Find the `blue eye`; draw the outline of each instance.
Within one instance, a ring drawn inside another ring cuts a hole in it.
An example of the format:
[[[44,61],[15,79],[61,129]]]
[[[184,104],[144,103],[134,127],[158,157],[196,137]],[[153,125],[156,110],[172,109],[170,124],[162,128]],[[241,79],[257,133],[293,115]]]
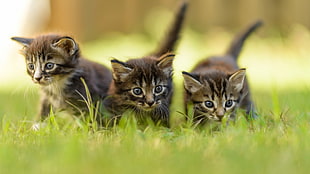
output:
[[[53,69],[54,65],[54,63],[49,63],[51,62],[48,63],[45,65],[46,69],[50,69],[48,70]]]
[[[231,100],[227,100],[225,103],[225,107],[229,108],[230,107],[233,105],[233,101]]]
[[[30,70],[34,70],[34,64],[30,63],[28,65],[28,69]]]
[[[141,95],[142,93],[142,89],[138,87],[134,88],[132,90],[135,95]]]
[[[155,93],[159,93],[162,92],[163,88],[161,85],[159,85],[155,87]]]
[[[211,101],[205,101],[205,106],[209,108],[213,108],[214,106],[213,102]]]

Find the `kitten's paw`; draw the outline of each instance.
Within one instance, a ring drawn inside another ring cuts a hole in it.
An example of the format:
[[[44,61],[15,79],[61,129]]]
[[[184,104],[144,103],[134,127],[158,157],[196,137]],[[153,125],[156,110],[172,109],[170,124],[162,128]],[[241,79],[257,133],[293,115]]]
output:
[[[38,131],[42,128],[46,127],[46,123],[36,123],[32,125],[31,130],[36,131]]]
[[[252,118],[255,120],[259,118],[259,115],[255,112],[253,113],[252,114]]]

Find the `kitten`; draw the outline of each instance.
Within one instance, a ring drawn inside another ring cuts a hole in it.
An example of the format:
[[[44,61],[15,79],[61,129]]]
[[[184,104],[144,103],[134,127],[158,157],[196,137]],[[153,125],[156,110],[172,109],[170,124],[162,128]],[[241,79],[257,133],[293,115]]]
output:
[[[105,109],[112,114],[114,118],[120,117],[125,111],[130,110],[139,118],[138,121],[144,121],[149,118],[157,124],[169,127],[169,109],[173,92],[172,76],[173,72],[172,63],[173,65],[174,54],[168,52],[173,51],[177,42],[183,21],[187,6],[187,3],[184,2],[178,12],[172,27],[168,32],[168,36],[160,46],[160,48],[149,56],[142,57],[144,58],[133,59],[123,62],[115,59],[111,60],[112,68],[113,80],[109,90],[109,94],[110,96],[105,99],[104,103]]]
[[[184,87],[186,92],[185,97],[185,104],[186,114],[188,114],[188,104],[192,103],[194,108],[193,123],[203,125],[208,122],[221,122],[224,117],[228,118],[228,120],[234,120],[236,109],[239,107],[245,110],[247,114],[252,114],[253,117],[255,113],[254,106],[250,94],[248,84],[245,78],[246,73],[246,69],[239,69],[236,62],[246,38],[257,28],[262,25],[262,21],[258,21],[234,39],[225,55],[221,56],[212,56],[201,62],[193,69],[191,73],[183,72],[184,82]]]
[[[81,57],[79,46],[73,38],[67,36],[63,36],[55,34],[47,34],[32,38],[12,37],[11,39],[18,42],[24,46],[22,53],[25,57],[27,70],[28,75],[32,78],[33,82],[41,86],[41,106],[39,114],[39,119],[43,121],[49,114],[51,108],[55,111],[65,110],[70,113],[75,114],[81,111],[87,113],[89,110],[83,98],[87,98],[85,87],[81,79],[84,79],[90,93],[93,102],[99,101],[106,97],[109,85],[112,80],[112,75],[109,69],[97,63],[85,59]]]

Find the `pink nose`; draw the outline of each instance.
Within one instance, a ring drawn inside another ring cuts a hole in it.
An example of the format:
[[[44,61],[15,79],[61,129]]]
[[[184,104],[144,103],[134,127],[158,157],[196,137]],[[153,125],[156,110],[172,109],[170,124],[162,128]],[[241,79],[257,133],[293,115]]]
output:
[[[223,117],[225,113],[224,110],[218,110],[216,113],[218,117]]]

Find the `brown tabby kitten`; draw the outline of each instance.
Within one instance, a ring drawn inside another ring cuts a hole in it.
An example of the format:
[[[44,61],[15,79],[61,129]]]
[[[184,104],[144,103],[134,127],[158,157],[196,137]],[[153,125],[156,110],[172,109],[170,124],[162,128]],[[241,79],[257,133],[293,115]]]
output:
[[[27,72],[32,79],[34,83],[39,84],[41,88],[41,107],[39,115],[40,119],[43,120],[49,115],[51,107],[54,111],[65,110],[70,112],[68,113],[88,112],[88,108],[83,98],[87,98],[85,88],[81,80],[84,79],[86,83],[93,101],[93,103],[106,97],[109,85],[112,79],[112,74],[107,68],[97,63],[85,59],[81,57],[79,47],[73,38],[67,36],[63,36],[55,34],[47,34],[32,38],[11,37],[11,39],[24,45],[22,52],[25,57],[27,69]]]
[[[145,119],[151,118],[156,124],[160,124],[164,126],[169,126],[169,108],[173,91],[172,76],[173,72],[172,63],[173,65],[174,54],[168,53],[166,52],[173,51],[178,39],[187,6],[187,4],[183,3],[168,34],[168,35],[161,47],[150,56],[146,56],[142,58],[133,59],[123,62],[115,59],[111,61],[112,66],[113,80],[109,92],[110,96],[105,99],[104,104],[107,110],[115,117],[120,117],[125,111],[130,110],[139,118],[138,121],[145,121]]]
[[[185,98],[186,115],[187,113],[187,109],[189,102],[193,103],[194,108],[193,122],[197,124],[203,125],[208,122],[221,122],[224,116],[230,120],[235,120],[235,112],[238,107],[246,110],[247,115],[251,113],[254,118],[255,111],[253,103],[251,100],[248,84],[245,78],[246,73],[246,69],[239,69],[236,62],[246,38],[257,28],[263,24],[259,21],[252,25],[244,32],[239,36],[234,39],[230,47],[224,56],[213,56],[201,62],[195,67],[191,73],[183,72],[184,81],[184,85],[186,93]]]

